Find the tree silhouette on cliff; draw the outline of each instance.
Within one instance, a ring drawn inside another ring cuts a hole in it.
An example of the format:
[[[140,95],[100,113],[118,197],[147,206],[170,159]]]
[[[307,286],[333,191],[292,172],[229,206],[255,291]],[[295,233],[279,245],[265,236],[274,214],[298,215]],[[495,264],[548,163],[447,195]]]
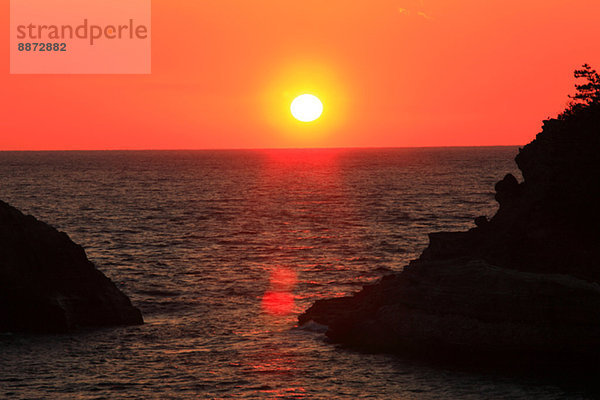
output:
[[[581,69],[575,70],[574,75],[576,79],[585,79],[584,84],[576,84],[577,93],[573,96],[569,96],[579,102],[585,105],[590,105],[591,103],[600,101],[600,74],[593,69],[589,64],[584,64]]]
[[[588,64],[583,64],[581,68],[574,71],[574,77],[579,80],[583,80],[583,82],[575,84],[576,94],[568,96],[572,99],[569,103],[566,110],[559,116],[560,120],[566,118],[592,106],[600,106],[600,74]]]

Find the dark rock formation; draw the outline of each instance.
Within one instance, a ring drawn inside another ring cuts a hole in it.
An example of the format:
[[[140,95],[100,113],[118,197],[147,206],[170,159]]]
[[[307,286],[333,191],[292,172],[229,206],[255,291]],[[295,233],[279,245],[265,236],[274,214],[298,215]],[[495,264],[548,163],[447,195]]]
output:
[[[500,208],[491,221],[482,216],[476,219],[476,227],[466,232],[430,233],[430,243],[419,258],[413,261],[399,274],[388,276],[351,297],[318,301],[298,318],[301,324],[311,320],[329,327],[327,334],[333,341],[366,349],[423,355],[436,359],[442,358],[491,361],[532,359],[544,362],[563,362],[568,359],[582,365],[596,364],[600,358],[600,266],[600,104],[592,105],[564,118],[547,121],[535,140],[520,150],[516,160],[525,180],[521,184],[510,174],[495,185]]]
[[[49,225],[23,213],[0,200],[0,331],[59,332],[81,327],[92,327],[143,323],[141,312],[132,305],[128,297],[119,290],[114,284],[87,259],[84,249],[70,240],[67,234],[58,231]]]

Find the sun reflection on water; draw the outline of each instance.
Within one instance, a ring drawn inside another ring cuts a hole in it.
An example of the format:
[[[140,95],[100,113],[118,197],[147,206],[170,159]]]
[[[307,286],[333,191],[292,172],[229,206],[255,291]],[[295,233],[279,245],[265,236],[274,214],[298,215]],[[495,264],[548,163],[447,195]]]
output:
[[[264,294],[262,300],[262,307],[264,311],[271,315],[287,315],[292,312],[295,304],[293,290],[297,282],[297,274],[292,269],[282,266],[278,266],[271,271],[270,276],[270,287]]]

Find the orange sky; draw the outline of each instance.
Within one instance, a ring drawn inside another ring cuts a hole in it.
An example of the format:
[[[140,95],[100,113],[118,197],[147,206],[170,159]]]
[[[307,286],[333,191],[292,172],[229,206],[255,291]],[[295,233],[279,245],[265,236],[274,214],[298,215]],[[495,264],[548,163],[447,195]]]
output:
[[[299,0],[153,0],[152,75],[9,75],[9,1],[3,0],[0,17],[5,39],[0,42],[1,66],[0,150],[41,149],[171,149],[376,146],[381,147],[525,144],[539,131],[541,120],[562,110],[573,87],[572,70],[585,62],[600,69],[600,0],[495,1],[469,0]],[[287,101],[306,90],[322,98],[326,109],[320,121],[305,125],[290,118]]]

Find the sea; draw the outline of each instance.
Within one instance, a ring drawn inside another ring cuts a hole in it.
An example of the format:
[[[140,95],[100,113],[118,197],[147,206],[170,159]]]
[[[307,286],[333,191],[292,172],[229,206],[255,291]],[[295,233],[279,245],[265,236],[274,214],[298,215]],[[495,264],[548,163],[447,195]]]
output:
[[[328,342],[321,325],[298,326],[297,316],[319,299],[348,295],[390,273],[399,272],[427,246],[429,232],[465,230],[474,227],[473,218],[495,214],[494,184],[509,172],[522,179],[513,160],[518,147],[442,148],[164,151],[0,152],[0,199],[58,228],[84,247],[89,258],[128,295],[144,315],[145,325],[85,330],[64,334],[41,335],[9,333],[0,335],[0,399],[194,399],[198,398],[433,399],[545,399],[592,398],[584,389],[554,380],[433,365],[392,355],[360,353]]]

